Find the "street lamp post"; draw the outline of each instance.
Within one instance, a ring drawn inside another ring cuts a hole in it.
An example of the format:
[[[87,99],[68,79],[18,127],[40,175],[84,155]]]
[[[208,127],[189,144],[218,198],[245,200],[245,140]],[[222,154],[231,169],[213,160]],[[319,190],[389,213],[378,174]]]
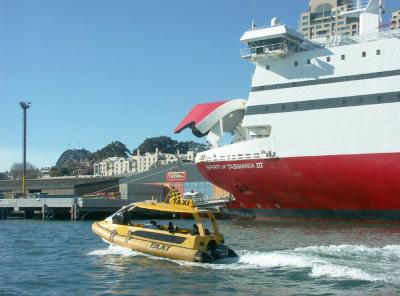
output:
[[[27,109],[30,107],[31,103],[29,102],[23,101],[19,103],[23,111],[23,167],[22,186],[22,196],[26,198],[27,197],[26,190],[26,148],[27,128],[26,130],[27,124]]]

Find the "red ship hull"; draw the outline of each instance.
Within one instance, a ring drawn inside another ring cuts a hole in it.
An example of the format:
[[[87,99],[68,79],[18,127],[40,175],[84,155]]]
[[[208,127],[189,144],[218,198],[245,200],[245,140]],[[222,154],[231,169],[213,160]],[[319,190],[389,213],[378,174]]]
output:
[[[300,157],[265,159],[258,159],[217,162],[201,162],[197,165],[202,174],[211,182],[234,195],[237,201],[228,208],[228,213],[249,218],[330,218],[400,220],[400,153],[386,153],[379,154]]]

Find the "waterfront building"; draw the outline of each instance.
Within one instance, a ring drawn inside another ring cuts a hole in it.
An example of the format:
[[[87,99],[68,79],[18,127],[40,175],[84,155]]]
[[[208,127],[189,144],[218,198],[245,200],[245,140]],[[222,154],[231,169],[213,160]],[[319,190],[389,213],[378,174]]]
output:
[[[82,196],[86,194],[94,194],[96,191],[105,194],[113,192],[118,193],[118,183],[120,178],[116,177],[95,177],[91,176],[81,177],[69,177],[62,177],[43,179],[31,179],[27,180],[27,189],[29,197],[34,196],[41,196],[45,197],[50,196],[63,197]],[[21,196],[21,182],[18,180],[5,180],[0,182],[0,194],[4,195],[7,198],[15,198]]]
[[[134,201],[141,201],[151,199],[163,200],[166,196],[166,187],[173,187],[179,190],[182,194],[186,192],[198,192],[202,193],[205,200],[218,199],[222,199],[227,198],[230,194],[221,188],[209,182],[200,172],[194,163],[190,162],[181,162],[177,162],[153,168],[148,171],[135,174],[122,179],[119,182],[119,189],[122,199],[128,199]]]
[[[179,149],[177,152],[177,156],[179,160],[186,162],[194,162],[195,160],[195,152],[193,151],[187,151],[187,153],[185,154],[180,154]]]
[[[342,12],[347,11],[353,8],[352,0],[311,0],[309,3],[309,11],[301,14],[300,18],[299,29],[301,33],[303,33],[306,38],[311,39],[322,37],[327,37],[335,35],[349,35],[354,36],[358,34],[359,30],[359,18],[345,17],[340,15]]]
[[[141,150],[137,149],[137,153],[131,157],[136,163],[137,170],[135,171],[140,172],[148,171],[151,168],[156,167],[157,164],[161,155],[157,148],[155,153],[151,153],[147,152],[142,155],[141,156],[140,151]]]
[[[189,162],[194,162],[195,156],[194,151],[189,151],[185,154],[181,154],[178,150],[176,154],[164,153],[156,149],[155,153],[147,152],[143,154],[140,154],[140,150],[138,149],[136,154],[131,156],[128,158],[118,157],[114,157],[108,158],[98,163],[94,163],[94,175],[99,176],[110,176],[125,175],[143,172],[145,172],[151,169],[180,161]]]
[[[42,167],[39,171],[39,177],[42,178],[50,178],[51,167]]]
[[[94,164],[94,176],[108,176],[123,175],[132,173],[136,172],[137,169],[135,160],[129,158],[117,157],[112,157],[104,159],[103,161]]]
[[[390,26],[391,29],[400,29],[400,9],[397,10],[392,13],[392,14]]]

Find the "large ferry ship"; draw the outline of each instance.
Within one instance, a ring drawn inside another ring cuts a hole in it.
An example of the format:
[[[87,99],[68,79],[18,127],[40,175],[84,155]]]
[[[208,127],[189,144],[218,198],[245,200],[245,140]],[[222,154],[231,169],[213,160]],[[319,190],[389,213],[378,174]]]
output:
[[[250,94],[248,100],[241,99],[196,105],[175,129],[177,133],[189,127],[197,137],[205,136],[211,148],[197,155],[196,162],[202,174],[210,181],[234,195],[236,201],[228,210],[229,214],[252,218],[327,218],[400,220],[400,29],[382,29],[383,0],[372,0],[364,4],[360,1],[342,12],[343,16],[359,19],[359,34],[355,36],[334,35],[320,39],[306,39],[303,34],[273,19],[270,27],[260,28],[253,26],[240,39],[247,47],[241,51],[241,57],[255,65]],[[232,144],[222,145],[225,133],[234,135]]]

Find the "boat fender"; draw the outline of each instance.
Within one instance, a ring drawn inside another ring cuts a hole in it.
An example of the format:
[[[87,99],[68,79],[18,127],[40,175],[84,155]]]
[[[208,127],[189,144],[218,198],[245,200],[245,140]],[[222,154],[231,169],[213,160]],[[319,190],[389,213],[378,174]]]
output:
[[[194,257],[194,261],[196,262],[207,263],[211,263],[212,259],[212,257],[210,255],[203,251],[197,251]]]
[[[129,244],[128,243],[131,238],[131,232],[132,231],[128,230],[127,236],[125,240],[125,244]]]
[[[113,241],[114,237],[117,233],[117,231],[116,230],[112,230],[110,233],[110,241]]]

